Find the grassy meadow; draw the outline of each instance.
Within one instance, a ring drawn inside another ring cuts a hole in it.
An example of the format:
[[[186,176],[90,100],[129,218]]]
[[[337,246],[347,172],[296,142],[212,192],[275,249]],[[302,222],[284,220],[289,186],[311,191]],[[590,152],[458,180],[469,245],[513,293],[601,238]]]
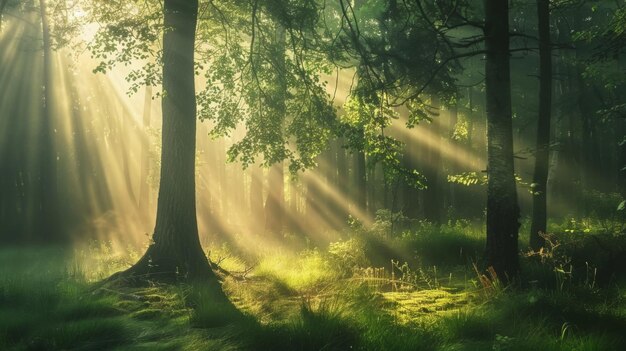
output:
[[[133,287],[99,283],[102,279],[134,262],[139,257],[139,251],[114,252],[110,243],[93,242],[80,248],[3,248],[0,253],[0,349],[6,350],[621,350],[626,344],[626,287],[615,266],[624,263],[625,237],[602,233],[600,225],[579,231],[572,222],[553,224],[553,228],[562,232],[550,237],[552,247],[538,254],[522,255],[523,273],[517,285],[503,286],[488,272],[481,270],[480,255],[483,243],[480,227],[464,221],[437,226],[424,222],[412,223],[406,228],[391,230],[390,222],[380,218],[371,228],[356,227],[344,234],[344,239],[322,247],[306,247],[299,250],[268,249],[253,256],[223,244],[210,252],[210,259],[220,266],[222,285],[234,306],[215,303],[210,289],[197,285],[152,285]]]

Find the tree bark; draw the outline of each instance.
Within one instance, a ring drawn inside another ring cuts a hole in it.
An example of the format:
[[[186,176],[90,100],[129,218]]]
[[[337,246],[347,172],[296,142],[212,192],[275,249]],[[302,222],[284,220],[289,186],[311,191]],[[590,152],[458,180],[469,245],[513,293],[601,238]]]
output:
[[[196,106],[194,75],[194,46],[198,7],[198,0],[164,0],[164,9],[163,60],[163,88],[165,93],[162,100],[163,117],[161,167],[156,222],[152,242],[143,257],[132,267],[120,274],[124,278],[165,281],[190,280],[215,280],[214,274],[200,244],[197,225],[195,191]]]
[[[549,165],[550,128],[552,91],[552,66],[551,53],[549,0],[537,0],[539,47],[539,68],[540,72],[539,97],[539,110],[533,182],[532,192],[533,196],[533,205],[530,238],[530,245],[533,250],[539,250],[545,243],[545,239],[540,235],[546,232],[547,220],[547,182]]]
[[[485,70],[488,146],[487,226],[486,254],[487,264],[494,268],[500,280],[506,281],[514,279],[519,270],[518,251],[519,210],[514,171],[512,120],[510,78],[509,37],[509,8],[508,1],[496,0],[485,0],[485,35],[486,55]]]

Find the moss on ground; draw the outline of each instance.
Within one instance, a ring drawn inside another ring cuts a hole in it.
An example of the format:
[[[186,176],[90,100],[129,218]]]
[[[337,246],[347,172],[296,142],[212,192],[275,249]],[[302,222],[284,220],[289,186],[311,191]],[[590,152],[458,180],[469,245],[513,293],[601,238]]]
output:
[[[473,266],[458,264],[466,258],[457,255],[459,243],[475,242],[473,234],[470,239],[454,238],[454,231],[440,229],[442,236],[435,245],[441,253],[449,253],[449,262],[440,266],[419,265],[419,257],[391,276],[390,270],[398,268],[358,269],[354,262],[364,263],[368,255],[350,252],[356,247],[368,248],[355,242],[338,243],[327,252],[321,249],[304,251],[298,254],[274,252],[259,256],[257,266],[244,277],[224,277],[223,287],[236,309],[216,301],[211,290],[203,286],[176,286],[154,285],[142,288],[96,287],[91,283],[133,260],[100,248],[78,255],[62,249],[7,249],[0,251],[0,350],[95,350],[478,350],[620,350],[626,345],[626,295],[619,279],[601,287],[581,274],[582,280],[562,275],[551,266],[531,258],[524,258],[524,281],[539,281],[516,288],[483,290],[479,284]],[[406,243],[426,233],[418,233],[397,239]],[[438,238],[417,240],[424,245]],[[242,269],[246,262],[234,261]],[[426,246],[415,253],[428,252]]]

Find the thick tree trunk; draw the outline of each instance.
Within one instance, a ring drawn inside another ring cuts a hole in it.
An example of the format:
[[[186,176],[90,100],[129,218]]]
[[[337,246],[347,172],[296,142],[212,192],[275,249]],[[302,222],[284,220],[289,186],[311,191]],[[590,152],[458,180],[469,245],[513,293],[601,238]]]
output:
[[[488,156],[487,219],[487,233],[486,252],[487,264],[493,267],[501,280],[512,280],[519,272],[518,253],[519,208],[514,173],[511,97],[510,82],[508,1],[496,0],[485,0],[485,28],[486,62],[485,68],[486,84],[486,98],[488,138],[487,144]]]
[[[552,70],[550,28],[550,17],[549,0],[537,0],[539,39],[539,62],[540,75],[539,98],[539,110],[535,156],[535,161],[532,192],[533,196],[533,203],[532,220],[530,236],[530,245],[532,249],[537,250],[543,246],[545,241],[541,234],[546,232],[547,220],[547,182],[549,167],[550,128],[552,89]]]
[[[214,275],[200,244],[196,216],[195,183],[196,111],[196,105],[194,79],[194,47],[198,5],[198,0],[164,0],[164,9],[163,60],[163,88],[165,92],[162,101],[163,120],[160,183],[158,198],[156,224],[151,244],[142,258],[132,267],[120,274],[122,278],[150,279],[164,281],[214,279]]]

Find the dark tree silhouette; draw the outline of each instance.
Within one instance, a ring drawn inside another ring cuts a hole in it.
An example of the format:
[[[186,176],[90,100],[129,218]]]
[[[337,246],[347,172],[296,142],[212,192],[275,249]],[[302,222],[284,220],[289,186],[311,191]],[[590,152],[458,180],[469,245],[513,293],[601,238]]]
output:
[[[485,0],[485,44],[486,52],[485,71],[488,147],[487,232],[486,253],[487,263],[494,268],[500,279],[507,280],[513,279],[519,270],[518,255],[519,210],[514,171],[513,145],[509,50],[509,8],[508,1],[496,0]]]
[[[539,109],[533,183],[533,207],[530,237],[530,247],[536,250],[542,247],[546,241],[540,234],[546,232],[547,220],[547,183],[549,164],[550,127],[552,91],[552,72],[550,26],[550,9],[549,0],[537,0],[539,47],[539,67],[540,71],[539,98]]]
[[[146,278],[163,281],[184,280],[205,280],[214,278],[214,274],[199,242],[196,213],[195,186],[196,111],[196,103],[194,79],[194,48],[198,6],[198,0],[164,0],[163,67],[163,83],[164,95],[162,101],[163,120],[160,183],[158,198],[156,224],[151,244],[142,258],[132,267],[117,276],[123,278]]]

